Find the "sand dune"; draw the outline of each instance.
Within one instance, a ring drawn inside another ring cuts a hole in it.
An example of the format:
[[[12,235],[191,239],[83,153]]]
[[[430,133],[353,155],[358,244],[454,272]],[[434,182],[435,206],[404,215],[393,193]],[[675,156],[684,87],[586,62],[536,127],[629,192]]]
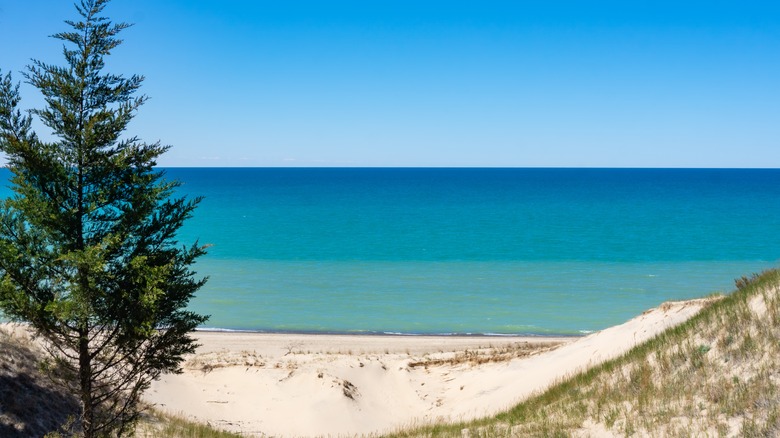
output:
[[[617,356],[669,327],[683,322],[701,309],[703,300],[664,304],[620,325],[580,338],[527,338],[359,336],[301,335],[199,332],[197,336],[202,345],[196,354],[187,361],[184,374],[163,377],[147,393],[147,400],[165,410],[251,436],[330,436],[374,433],[429,421],[466,419],[496,413],[545,388],[557,380],[589,366]]]

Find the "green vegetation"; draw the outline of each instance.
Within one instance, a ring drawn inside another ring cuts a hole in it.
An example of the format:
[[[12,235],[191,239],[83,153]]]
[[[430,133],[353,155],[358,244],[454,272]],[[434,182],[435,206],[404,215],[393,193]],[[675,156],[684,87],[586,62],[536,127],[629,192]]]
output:
[[[83,0],[76,6],[82,21],[67,21],[72,30],[53,35],[64,43],[65,67],[34,61],[24,75],[28,83],[41,91],[47,106],[27,113],[19,109],[19,86],[13,84],[10,74],[0,77],[0,147],[13,174],[12,185],[15,194],[0,207],[0,310],[12,320],[25,321],[44,339],[49,359],[44,363],[48,375],[69,390],[81,406],[66,432],[77,431],[88,437],[127,434],[139,416],[139,396],[160,373],[178,371],[183,355],[194,351],[195,346],[189,333],[207,318],[185,310],[188,301],[205,280],[195,278],[189,267],[205,250],[200,246],[182,247],[175,241],[175,234],[199,201],[173,198],[177,184],[164,181],[162,173],[154,169],[157,158],[169,148],[158,143],[147,144],[134,137],[122,137],[123,132],[147,97],[135,96],[144,78],[137,76],[126,77],[104,73],[104,58],[122,42],[117,36],[128,24],[114,24],[100,15],[109,0]],[[46,142],[31,129],[33,116],[50,129],[56,141]],[[4,397],[4,410],[10,402]]]
[[[774,270],[737,280],[738,290],[710,305],[690,320],[633,349],[625,355],[562,381],[544,392],[495,417],[459,424],[439,424],[398,432],[394,437],[503,436],[600,436],[606,434],[621,436],[777,436],[780,432],[780,271]]]
[[[149,415],[145,416],[140,423],[136,435],[139,438],[143,437],[156,438],[240,438],[241,435],[225,431],[215,429],[209,425],[195,422],[176,416],[156,411],[152,411]]]

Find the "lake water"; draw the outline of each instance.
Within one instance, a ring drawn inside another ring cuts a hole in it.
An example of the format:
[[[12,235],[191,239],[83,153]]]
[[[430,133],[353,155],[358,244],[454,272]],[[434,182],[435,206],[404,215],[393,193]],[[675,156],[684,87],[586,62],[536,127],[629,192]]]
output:
[[[168,168],[168,176],[183,181],[182,192],[205,197],[194,218],[182,229],[181,240],[213,244],[196,269],[211,279],[191,305],[197,311],[212,314],[208,328],[303,332],[555,334],[574,334],[601,329],[621,322],[665,301],[731,291],[734,278],[774,266],[780,256],[780,170],[598,169],[366,169]]]
[[[618,324],[664,301],[697,297],[733,289],[734,278],[777,265],[780,255],[780,170],[660,169],[472,169],[318,168],[169,168],[166,175],[182,181],[181,193],[205,198],[179,235],[181,241],[212,244],[208,254],[200,259],[194,269],[211,278],[190,305],[194,310],[212,315],[206,328],[267,331],[429,334],[579,334]]]

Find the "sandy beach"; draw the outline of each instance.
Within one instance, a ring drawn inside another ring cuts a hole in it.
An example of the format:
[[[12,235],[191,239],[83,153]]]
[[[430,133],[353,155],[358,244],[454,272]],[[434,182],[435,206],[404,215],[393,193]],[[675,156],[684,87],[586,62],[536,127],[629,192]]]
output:
[[[202,346],[186,361],[183,374],[165,376],[147,391],[146,399],[160,409],[250,436],[336,436],[379,433],[426,422],[466,419],[497,413],[568,375],[619,355],[667,328],[683,322],[702,308],[701,299],[664,304],[617,326],[582,337],[570,338],[516,337],[355,336],[199,332],[195,335]]]

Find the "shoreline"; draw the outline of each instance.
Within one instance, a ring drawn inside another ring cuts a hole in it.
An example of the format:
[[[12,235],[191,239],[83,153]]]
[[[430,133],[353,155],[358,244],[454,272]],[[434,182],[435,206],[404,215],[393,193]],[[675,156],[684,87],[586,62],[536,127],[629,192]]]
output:
[[[198,330],[193,333],[193,337],[200,346],[194,357],[220,352],[230,355],[242,352],[256,352],[266,358],[296,355],[298,360],[304,355],[375,355],[398,354],[416,356],[505,347],[519,344],[540,345],[551,343],[563,344],[574,341],[577,337],[503,336],[457,336],[372,334],[368,335],[361,334],[285,333],[202,331]]]
[[[301,330],[276,330],[254,329],[236,329],[212,327],[199,327],[194,330],[195,333],[227,333],[250,334],[285,335],[330,336],[354,336],[359,337],[363,336],[412,337],[433,337],[438,338],[443,337],[486,338],[575,338],[586,336],[598,330],[581,331],[577,333],[504,333],[482,332],[475,333],[467,332],[436,333],[416,332],[361,331],[343,331],[335,330],[331,331]]]

